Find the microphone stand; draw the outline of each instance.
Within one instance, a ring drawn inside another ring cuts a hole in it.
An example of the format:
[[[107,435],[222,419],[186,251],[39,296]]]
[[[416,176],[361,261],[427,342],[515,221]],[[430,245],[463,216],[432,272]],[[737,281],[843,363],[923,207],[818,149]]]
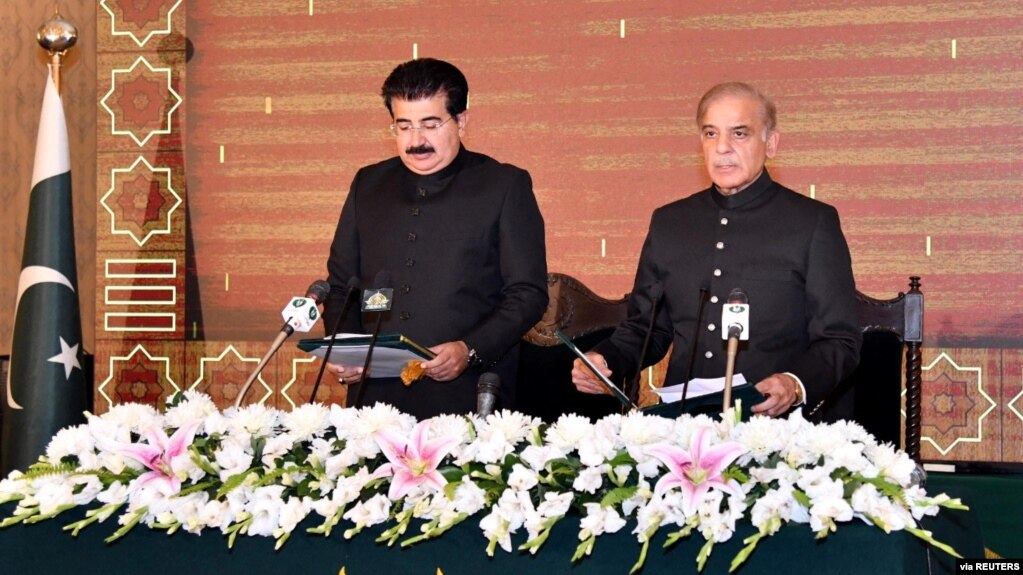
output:
[[[369,368],[373,351],[375,347],[381,327],[383,316],[383,311],[377,313],[377,317],[373,333],[372,333],[362,371],[362,379],[359,384],[359,388],[356,394],[355,401],[350,405],[356,409],[361,407],[365,389],[368,383]]]
[[[250,375],[238,394],[234,406],[235,408],[239,408],[244,397],[255,380],[264,368],[270,359],[288,337],[294,333],[294,329],[291,325],[286,324],[279,333],[264,356],[263,356],[255,369]]]
[[[348,284],[342,309],[335,321],[330,332],[330,340],[326,349],[324,357],[321,363],[313,389],[310,397],[309,404],[314,402],[319,387],[335,341],[337,333],[345,318],[350,307],[352,293],[357,283],[353,277]]]
[[[705,307],[707,288],[700,287],[700,297],[697,314],[688,363],[686,377],[684,382],[680,406],[680,414],[685,413],[685,405],[689,383],[692,378],[695,361],[695,357],[697,350],[697,343],[700,331],[700,327],[702,322],[702,315]]]
[[[730,334],[727,345],[725,380],[725,384],[723,392],[722,414],[731,406],[732,381],[739,340],[738,334]]]
[[[658,307],[661,300],[661,290],[657,290],[658,293],[654,296],[652,307],[644,341],[639,355],[637,369],[634,377],[632,380],[634,384],[630,388],[627,381],[624,382],[630,400],[633,405],[637,405],[643,366],[651,340]]]

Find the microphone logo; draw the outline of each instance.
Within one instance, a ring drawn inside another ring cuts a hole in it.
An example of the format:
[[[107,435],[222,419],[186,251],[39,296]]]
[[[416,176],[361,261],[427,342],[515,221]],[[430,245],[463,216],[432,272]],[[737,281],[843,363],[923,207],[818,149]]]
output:
[[[295,331],[304,332],[310,331],[319,318],[319,312],[316,306],[316,301],[308,297],[294,297],[281,312],[283,318]]]
[[[378,288],[380,289],[365,290],[362,305],[362,311],[366,312],[377,311],[375,312],[387,311],[391,309],[393,298],[393,288]]]

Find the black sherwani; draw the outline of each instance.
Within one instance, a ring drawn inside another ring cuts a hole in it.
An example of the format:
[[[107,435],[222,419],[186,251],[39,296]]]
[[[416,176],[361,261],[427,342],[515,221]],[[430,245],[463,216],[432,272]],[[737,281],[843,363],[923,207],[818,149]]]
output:
[[[502,381],[499,407],[513,408],[520,338],[541,318],[547,304],[544,226],[528,172],[462,148],[453,163],[433,175],[421,176],[409,171],[397,157],[360,169],[353,181],[339,220],[327,264],[333,296],[323,316],[329,331],[341,309],[341,296],[350,277],[358,276],[363,287],[371,286],[378,271],[389,271],[394,281],[393,307],[383,318],[381,333],[400,333],[427,347],[460,339],[477,352],[483,365],[467,369],[457,380],[442,383],[425,378],[407,388],[399,379],[369,379],[362,404],[385,402],[422,419],[442,413],[466,413],[475,410],[477,380],[484,371],[496,372]],[[375,321],[374,313],[362,318],[354,301],[342,331],[368,334]],[[354,398],[358,388],[352,385],[348,398]]]
[[[750,310],[749,341],[740,343],[735,370],[753,384],[774,373],[791,372],[800,378],[806,389],[805,403],[812,410],[857,366],[862,338],[854,306],[855,288],[849,252],[835,208],[801,195],[774,182],[766,171],[748,188],[732,196],[723,196],[712,187],[655,210],[642,251],[629,306],[629,319],[594,350],[602,353],[617,376],[634,374],[651,313],[651,287],[660,284],[664,294],[645,365],[658,362],[673,344],[665,385],[679,384],[685,380],[694,334],[698,338],[692,376],[710,378],[725,376],[726,344],[721,335],[722,306],[733,288],[741,288],[748,294]],[[695,325],[703,287],[708,290],[700,327]]]

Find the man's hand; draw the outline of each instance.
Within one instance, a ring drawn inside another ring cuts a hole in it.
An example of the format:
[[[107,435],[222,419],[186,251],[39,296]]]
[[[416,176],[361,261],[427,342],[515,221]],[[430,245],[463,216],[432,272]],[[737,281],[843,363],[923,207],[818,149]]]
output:
[[[786,413],[797,400],[797,395],[795,389],[796,382],[786,374],[774,374],[755,384],[755,388],[768,398],[764,401],[751,407],[751,411],[755,414],[760,414],[777,417]]]
[[[571,374],[573,383],[579,392],[591,394],[611,394],[606,388],[580,359],[576,359],[573,364],[573,368]],[[586,353],[586,355],[594,365],[599,367],[604,375],[610,378],[612,372],[608,367],[604,357],[600,354],[593,352]]]
[[[432,359],[421,364],[425,371],[426,376],[436,381],[443,382],[454,380],[464,372],[468,365],[468,356],[469,352],[467,344],[463,341],[446,342],[428,349],[437,355]]]
[[[338,364],[328,363],[326,371],[336,377],[338,382],[344,384],[354,384],[361,382],[363,367],[348,367]]]

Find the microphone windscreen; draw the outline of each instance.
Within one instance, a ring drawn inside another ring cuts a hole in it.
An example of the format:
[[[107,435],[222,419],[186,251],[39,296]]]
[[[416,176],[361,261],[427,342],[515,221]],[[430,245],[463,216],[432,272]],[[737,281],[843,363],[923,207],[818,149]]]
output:
[[[324,280],[317,280],[308,287],[305,297],[312,299],[318,303],[323,303],[326,299],[330,291],[330,286],[328,282]]]
[[[486,372],[481,374],[478,380],[477,389],[478,393],[483,392],[497,393],[500,386],[500,379],[497,373],[490,372]]]
[[[734,288],[729,294],[727,301],[728,303],[743,304],[748,304],[749,302],[747,294],[740,288]]]
[[[393,280],[390,272],[385,270],[380,270],[376,275],[374,281],[374,287],[379,289],[382,288],[393,288]]]
[[[359,277],[356,275],[350,278],[345,287],[349,290],[353,290],[359,288]]]

